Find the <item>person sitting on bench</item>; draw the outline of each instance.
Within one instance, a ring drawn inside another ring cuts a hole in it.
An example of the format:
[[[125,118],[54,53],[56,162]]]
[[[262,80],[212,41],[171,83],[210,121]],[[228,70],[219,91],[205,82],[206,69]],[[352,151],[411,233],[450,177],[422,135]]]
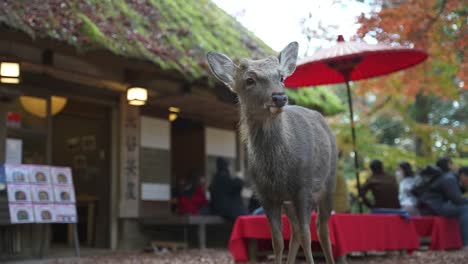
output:
[[[398,197],[398,185],[395,177],[384,172],[383,163],[379,160],[374,160],[370,162],[370,167],[372,174],[365,183],[361,189],[359,193],[365,205],[372,209],[377,208],[393,208],[395,209],[400,208]],[[372,203],[368,200],[366,195],[368,191],[372,192],[374,198],[374,202]]]
[[[178,184],[177,197],[177,210],[180,215],[198,215],[208,207],[208,201],[205,194],[205,190],[201,182],[202,176],[199,172],[194,172],[190,174],[188,181],[181,179]]]
[[[421,215],[434,215],[448,217],[458,218],[464,249],[468,251],[468,198],[462,195],[459,184],[456,179],[452,174],[446,173],[436,166],[429,165],[420,172],[420,174],[425,181],[421,184],[416,185],[413,191],[418,198]]]
[[[224,158],[218,157],[216,163],[217,170],[213,178],[209,188],[211,205],[211,212],[221,216],[229,221],[234,222],[237,217],[241,215],[246,215],[247,213],[246,209],[243,204],[241,193],[243,186],[243,181],[239,178],[232,177],[229,171],[228,161]]]

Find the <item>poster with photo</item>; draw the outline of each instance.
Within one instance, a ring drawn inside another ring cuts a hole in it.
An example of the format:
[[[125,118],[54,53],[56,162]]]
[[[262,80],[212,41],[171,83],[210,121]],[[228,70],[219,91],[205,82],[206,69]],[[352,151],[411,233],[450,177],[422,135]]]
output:
[[[53,203],[54,201],[54,194],[52,185],[45,185],[42,184],[38,185],[31,185],[32,202],[36,203]]]
[[[8,199],[9,203],[30,203],[32,202],[31,191],[31,186],[28,184],[21,184],[9,183],[7,185]]]
[[[72,174],[71,168],[69,167],[51,167],[51,169],[52,183],[56,185],[73,185]]]
[[[28,183],[29,181],[29,166],[10,164],[5,164],[5,170],[6,182],[11,183]]]
[[[30,203],[19,204],[10,203],[9,205],[10,219],[11,223],[34,223],[35,221],[33,210],[33,205]]]
[[[49,223],[56,222],[56,218],[55,205],[51,204],[33,204],[34,214],[36,224],[37,223]]]
[[[56,185],[53,187],[54,191],[54,199],[56,203],[75,203],[75,194],[73,186],[66,186]]]
[[[35,165],[29,165],[29,176],[30,183],[41,184],[49,184],[51,183],[50,176],[50,168],[49,166]]]
[[[77,213],[75,204],[56,204],[55,207],[55,211],[56,223],[76,223],[77,221]]]

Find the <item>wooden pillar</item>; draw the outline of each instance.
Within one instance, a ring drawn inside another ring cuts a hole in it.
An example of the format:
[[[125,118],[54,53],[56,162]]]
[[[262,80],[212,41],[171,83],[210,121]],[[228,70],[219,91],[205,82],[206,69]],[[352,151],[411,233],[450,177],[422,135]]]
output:
[[[0,101],[0,163],[4,163],[5,162],[6,154],[6,145],[7,129],[6,125],[7,119],[7,112],[6,105],[5,103]]]
[[[128,105],[125,94],[121,96],[120,105],[120,151],[120,192],[119,196],[120,200],[119,215],[122,218],[137,218],[139,214],[140,186],[139,169],[140,135],[140,109],[137,107]]]
[[[110,211],[110,248],[113,250],[117,249],[118,243],[118,211],[119,203],[118,205],[119,197],[119,170],[117,167],[119,163],[119,154],[120,149],[119,144],[119,118],[118,107],[113,106],[111,114],[111,169],[110,167],[111,175],[110,205],[111,206]]]

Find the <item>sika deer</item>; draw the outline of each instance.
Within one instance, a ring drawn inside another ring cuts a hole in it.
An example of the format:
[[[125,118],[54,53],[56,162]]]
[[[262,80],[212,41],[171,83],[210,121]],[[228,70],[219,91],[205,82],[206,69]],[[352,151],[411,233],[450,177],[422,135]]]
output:
[[[288,106],[283,80],[295,71],[298,49],[298,42],[291,42],[277,57],[270,57],[260,60],[241,59],[238,66],[225,55],[214,52],[207,52],[207,60],[214,75],[238,95],[240,108],[240,128],[242,136],[247,145],[250,171],[259,199],[265,210],[270,226],[276,263],[282,263],[283,242],[281,218],[282,206],[291,224],[291,235],[287,263],[294,263],[299,246],[302,245],[307,263],[313,263],[311,248],[310,223],[311,213],[314,209],[319,209],[316,224],[319,238],[327,263],[335,263],[332,256],[327,223],[331,215],[332,193],[335,187],[335,175],[337,159],[337,151],[335,138],[321,114],[315,111],[298,106]]]

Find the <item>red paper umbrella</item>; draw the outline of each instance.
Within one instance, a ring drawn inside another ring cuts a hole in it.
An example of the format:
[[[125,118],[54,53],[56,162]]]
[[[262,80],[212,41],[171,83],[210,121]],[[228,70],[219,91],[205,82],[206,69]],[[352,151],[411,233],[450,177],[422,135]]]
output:
[[[355,164],[355,171],[358,190],[360,189],[360,184],[358,166],[358,156],[356,148],[356,138],[355,134],[352,101],[350,90],[349,81],[365,79],[387,74],[411,67],[423,61],[428,57],[427,53],[421,50],[401,47],[394,47],[380,44],[374,45],[358,42],[345,42],[343,36],[340,35],[337,40],[337,44],[330,48],[320,50],[316,53],[299,61],[295,71],[292,75],[285,80],[286,87],[291,88],[297,88],[316,85],[327,84],[333,84],[345,82],[347,89],[350,114],[352,138]],[[361,204],[359,209],[362,211]]]

